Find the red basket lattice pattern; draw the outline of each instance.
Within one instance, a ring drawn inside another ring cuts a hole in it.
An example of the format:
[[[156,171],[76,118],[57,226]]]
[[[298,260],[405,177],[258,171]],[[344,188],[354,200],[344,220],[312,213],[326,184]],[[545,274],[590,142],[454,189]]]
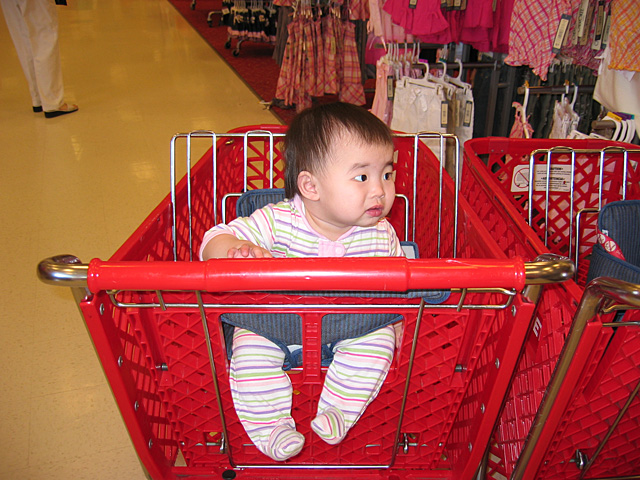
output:
[[[550,195],[549,229],[556,229],[549,237],[549,248],[544,245],[545,213],[546,196],[540,193],[534,195],[533,229],[524,222],[528,208],[526,195],[510,192],[514,169],[519,165],[527,164],[531,151],[540,148],[551,148],[559,144],[549,141],[526,141],[492,138],[467,142],[462,191],[473,209],[507,255],[518,254],[531,261],[539,254],[547,252],[567,254],[570,238],[557,233],[568,231],[571,213],[568,193]],[[513,471],[561,351],[583,290],[573,282],[545,287],[538,307],[537,316],[499,422],[494,449],[499,459],[494,462],[496,470],[508,477]],[[571,478],[577,470],[573,463],[569,464],[581,439],[593,442],[596,437],[591,425],[600,421],[598,409],[585,402],[580,420],[566,415],[547,451],[555,460],[544,459],[548,467],[537,478]],[[591,402],[599,403],[614,395],[623,395],[628,388],[629,375],[620,377],[613,359],[600,352],[594,351],[591,360],[583,360],[592,370],[599,365],[610,369],[592,381]],[[576,160],[576,189],[573,209],[598,205],[597,189],[592,188],[598,183],[597,159],[582,156]],[[620,198],[622,163],[619,155],[612,155],[605,165],[603,203]],[[594,241],[596,218],[594,214],[584,222],[580,231],[581,256],[578,282],[583,282],[589,264],[581,258],[588,253]],[[638,197],[639,191],[637,156],[628,155],[631,161],[628,175],[627,198]],[[608,473],[638,468],[634,457],[626,456],[626,466],[611,467],[605,463],[593,465],[593,472]],[[611,142],[566,142],[575,149],[603,148]],[[626,433],[617,441],[613,437],[612,444],[624,449],[637,441]],[[633,410],[627,422],[622,422],[622,430],[637,428]],[[569,156],[554,156],[554,164],[566,164]],[[640,344],[629,341],[629,351],[640,352]],[[610,389],[599,397],[599,388]],[[609,458],[603,449],[602,458]]]

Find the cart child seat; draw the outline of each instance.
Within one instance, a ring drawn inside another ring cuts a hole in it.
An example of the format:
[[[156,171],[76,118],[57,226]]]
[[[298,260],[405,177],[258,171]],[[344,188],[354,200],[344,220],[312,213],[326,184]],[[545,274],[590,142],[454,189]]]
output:
[[[616,278],[640,285],[640,200],[628,200],[612,202],[604,206],[600,212],[598,220],[599,240],[594,246],[587,281],[603,276]]]

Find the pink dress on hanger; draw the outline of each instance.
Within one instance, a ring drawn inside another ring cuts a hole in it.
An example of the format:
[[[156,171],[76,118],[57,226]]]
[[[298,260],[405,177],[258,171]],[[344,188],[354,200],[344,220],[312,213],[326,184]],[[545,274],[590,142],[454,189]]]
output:
[[[393,100],[388,99],[388,76],[393,76],[393,72],[390,67],[385,58],[380,58],[376,64],[376,83],[374,99],[372,105],[371,112],[388,125],[391,124],[393,108]]]
[[[494,28],[490,33],[491,37],[490,39],[492,47],[490,51],[501,53],[508,53],[509,38],[510,30],[510,25],[514,3],[514,0],[499,0],[497,6],[494,18]]]
[[[362,80],[360,63],[356,45],[355,34],[355,26],[351,21],[347,20],[342,22],[344,36],[342,54],[342,83],[339,95],[339,101],[350,103],[357,105],[364,105],[366,102]]]
[[[368,0],[351,0],[349,6],[349,20],[366,20],[370,18],[369,4]]]
[[[398,25],[393,23],[390,14],[382,8],[386,4],[384,0],[369,0],[369,9],[370,13],[369,26],[374,35],[385,40],[385,42],[413,42],[414,40],[412,35],[406,33],[404,28]]]
[[[338,23],[334,15],[330,14],[322,17],[321,21],[323,34],[324,54],[325,82],[325,94],[338,94],[339,88],[336,52],[337,50],[335,24]]]
[[[523,106],[517,102],[513,102],[512,106],[516,108],[515,115],[515,120],[509,135],[510,138],[531,138],[534,131],[528,121],[528,117],[526,117],[526,112],[524,112]]]
[[[507,64],[515,66],[524,65],[529,65],[542,80],[546,80],[549,67],[556,55],[552,50],[552,45],[563,14],[571,15],[580,0],[515,0],[511,21],[511,31],[509,39],[509,54],[505,60]]]
[[[440,0],[418,0],[416,6],[413,16],[413,22],[409,30],[412,34],[417,36],[430,35],[436,35],[446,31],[449,25],[442,13],[440,6]]]
[[[472,46],[480,51],[491,51],[490,34],[494,26],[494,13],[492,8],[493,0],[473,0],[468,2],[467,8],[465,8],[459,40]]]
[[[440,6],[440,0],[417,0],[416,8],[410,8],[408,0],[387,0],[382,9],[390,14],[392,22],[404,28],[406,32],[416,36],[431,36],[440,34],[447,31],[448,27],[448,23],[442,13]]]

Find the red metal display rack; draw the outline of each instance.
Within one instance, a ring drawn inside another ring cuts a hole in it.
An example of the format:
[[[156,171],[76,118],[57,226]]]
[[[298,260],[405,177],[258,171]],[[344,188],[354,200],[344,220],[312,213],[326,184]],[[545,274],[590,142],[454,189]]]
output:
[[[154,479],[253,478],[292,478],[417,479],[427,478],[472,479],[480,467],[536,307],[521,293],[524,286],[565,280],[574,272],[570,262],[544,258],[531,262],[508,258],[493,239],[422,141],[423,136],[396,136],[397,200],[389,217],[401,238],[417,242],[422,259],[334,259],[196,260],[201,237],[208,228],[235,215],[235,202],[242,191],[282,186],[282,126],[258,126],[219,135],[208,132],[178,135],[172,141],[172,191],[108,261],[93,260],[89,265],[69,257],[47,259],[38,266],[41,280],[72,287],[136,450],[149,476]],[[281,464],[259,453],[247,437],[234,410],[229,390],[227,358],[219,315],[228,312],[293,312],[300,316],[303,329],[304,366],[289,372],[294,388],[293,416],[307,443],[301,454]],[[329,313],[395,311],[403,316],[401,339],[391,369],[381,391],[341,444],[331,447],[314,435],[310,428],[325,371],[320,365],[320,333],[323,316]],[[388,297],[391,291],[451,289],[450,297],[441,304],[425,304],[420,298]],[[179,183],[175,179],[181,142],[187,142],[187,173]],[[191,142],[208,141],[213,147],[192,167]],[[386,291],[385,297],[363,297],[349,292],[354,291]]]
[[[580,312],[590,250],[595,240],[597,213],[602,205],[614,200],[640,198],[640,151],[636,146],[597,140],[564,141],[487,138],[466,142],[462,187],[463,194],[505,253],[530,259],[548,251],[574,258],[578,267],[577,280],[546,288],[540,299],[537,314],[496,430],[493,458],[499,458],[491,468],[507,478],[533,478],[556,479],[614,477],[640,473],[640,456],[637,451],[640,409],[636,395],[640,374],[637,361],[640,349],[636,311],[627,313],[625,324],[611,324],[611,305],[616,303],[638,309],[635,295],[614,293],[600,287],[594,289],[601,297],[597,307]],[[638,289],[628,283],[624,288],[616,285],[612,292]],[[576,334],[576,323],[584,324]]]

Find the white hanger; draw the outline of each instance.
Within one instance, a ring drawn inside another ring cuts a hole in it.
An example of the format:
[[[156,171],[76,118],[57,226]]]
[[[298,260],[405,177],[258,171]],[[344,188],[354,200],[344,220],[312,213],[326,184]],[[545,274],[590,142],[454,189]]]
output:
[[[564,104],[564,101],[566,97],[569,93],[569,85],[568,81],[566,82],[565,83],[565,92],[562,94],[561,99],[561,104],[565,105]]]
[[[457,77],[445,76],[445,81],[450,83],[461,88],[466,89],[471,88],[471,84],[461,81],[463,70],[463,65],[461,59],[456,59],[456,63],[458,64],[459,68],[459,73]]]
[[[631,143],[633,141],[636,132],[635,121],[634,119],[629,119],[624,121],[627,123],[627,133],[626,137],[624,141],[627,143]]]
[[[608,118],[615,123],[615,129],[611,137],[611,140],[616,141],[618,140],[620,131],[621,131],[621,122],[611,117]]]
[[[526,115],[528,102],[530,93],[528,81],[525,81],[525,85],[524,86],[525,90],[524,99],[522,105],[522,107],[523,121],[526,122]]]

